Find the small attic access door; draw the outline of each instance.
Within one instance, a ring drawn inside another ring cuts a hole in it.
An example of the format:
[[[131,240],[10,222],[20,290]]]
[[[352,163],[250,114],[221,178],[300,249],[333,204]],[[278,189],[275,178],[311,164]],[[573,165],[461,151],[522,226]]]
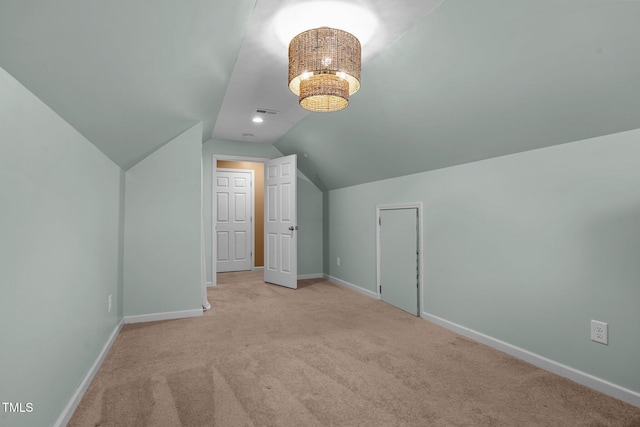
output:
[[[421,204],[406,204],[402,205],[393,205],[377,206],[377,272],[378,298],[413,315],[419,316],[422,297],[422,273]]]

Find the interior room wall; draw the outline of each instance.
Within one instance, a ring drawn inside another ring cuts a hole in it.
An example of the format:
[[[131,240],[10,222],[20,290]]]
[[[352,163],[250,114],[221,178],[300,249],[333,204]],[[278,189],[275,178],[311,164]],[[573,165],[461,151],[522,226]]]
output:
[[[304,176],[298,173],[298,220],[300,228],[298,236],[298,275],[322,275],[322,258],[323,254],[322,245],[322,192]],[[273,145],[231,141],[209,140],[202,147],[204,171],[203,198],[204,202],[205,244],[207,267],[207,282],[212,283],[211,247],[212,235],[212,174],[213,156],[231,156],[261,158],[275,158],[284,156]]]
[[[323,273],[323,193],[305,176],[298,172],[297,183],[298,228],[298,276],[316,276],[321,277]]]
[[[249,162],[239,161],[217,160],[217,168],[227,168],[249,170],[254,172],[254,217],[254,267],[264,267],[264,164],[260,162]]]
[[[125,240],[124,236],[125,230],[125,203],[126,181],[126,172],[121,168],[119,177],[120,189],[119,209],[118,250],[118,279],[119,289],[117,303],[117,311],[119,318],[124,318],[124,248]]]
[[[119,233],[122,217],[120,169],[85,138],[0,67],[0,326],[0,401],[25,404],[31,403],[32,412],[12,414],[0,409],[0,426],[53,426],[120,321],[122,284],[119,280]],[[113,301],[112,311],[108,312],[108,295]]]
[[[375,206],[386,203],[422,202],[424,206],[424,302],[425,312],[589,374],[629,390],[640,392],[640,372],[637,368],[640,352],[637,326],[640,322],[640,264],[637,257],[640,252],[640,129],[443,169],[330,191],[327,198],[328,228],[325,238],[329,245],[328,274],[373,292],[376,282]],[[590,341],[590,319],[608,322],[610,335],[609,346]],[[341,266],[336,266],[336,257],[341,257]]]
[[[131,168],[126,171],[124,273],[124,313],[125,317],[164,313],[201,310],[201,152],[202,123],[198,123]]]

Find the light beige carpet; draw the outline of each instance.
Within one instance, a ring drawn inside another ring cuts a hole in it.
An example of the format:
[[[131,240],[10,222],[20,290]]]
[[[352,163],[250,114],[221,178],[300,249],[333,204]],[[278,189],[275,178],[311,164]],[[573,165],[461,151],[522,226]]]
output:
[[[203,317],[132,325],[125,325],[68,426],[434,426],[640,426],[640,409],[624,403],[547,372],[413,316],[391,306],[321,280],[302,280],[297,291],[263,283],[259,273],[220,273],[218,286],[208,291],[212,308]]]

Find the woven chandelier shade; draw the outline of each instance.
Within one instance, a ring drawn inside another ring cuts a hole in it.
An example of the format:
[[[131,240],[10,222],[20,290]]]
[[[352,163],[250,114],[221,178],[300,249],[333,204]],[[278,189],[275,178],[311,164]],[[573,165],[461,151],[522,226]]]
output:
[[[346,108],[349,102],[349,96],[356,92],[360,87],[361,47],[359,40],[351,34],[342,30],[325,27],[321,27],[303,32],[294,37],[289,46],[289,87],[292,92],[299,96],[300,105],[307,110],[317,112],[327,112],[336,111]]]

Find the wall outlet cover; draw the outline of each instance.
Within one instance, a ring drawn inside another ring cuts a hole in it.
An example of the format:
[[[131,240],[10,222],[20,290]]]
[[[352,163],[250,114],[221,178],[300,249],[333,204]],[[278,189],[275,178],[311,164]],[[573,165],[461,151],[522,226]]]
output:
[[[591,320],[591,340],[595,342],[601,343],[607,345],[608,343],[608,324],[604,322],[593,320]]]

